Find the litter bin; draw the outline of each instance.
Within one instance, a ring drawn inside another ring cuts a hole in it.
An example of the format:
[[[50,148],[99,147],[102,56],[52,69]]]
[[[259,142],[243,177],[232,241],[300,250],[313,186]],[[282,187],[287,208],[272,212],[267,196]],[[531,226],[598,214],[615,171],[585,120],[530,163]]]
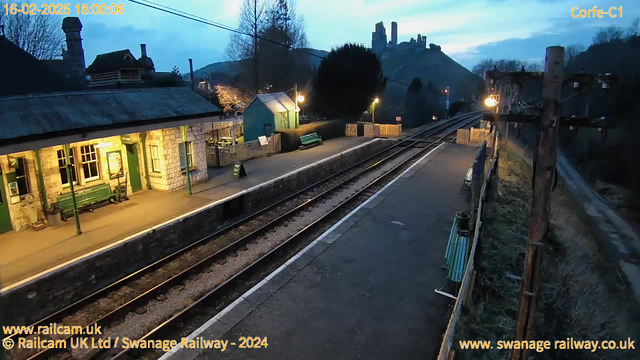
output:
[[[468,231],[469,229],[469,221],[470,217],[467,213],[463,211],[460,211],[456,213],[456,220],[458,224],[458,229],[460,230],[464,230]]]

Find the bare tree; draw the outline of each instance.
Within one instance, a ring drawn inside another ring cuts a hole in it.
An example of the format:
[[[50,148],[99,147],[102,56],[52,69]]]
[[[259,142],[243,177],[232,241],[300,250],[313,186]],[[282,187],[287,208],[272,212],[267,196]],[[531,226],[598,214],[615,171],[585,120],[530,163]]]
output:
[[[239,19],[239,23],[238,30],[243,34],[232,32],[230,41],[227,47],[227,55],[232,61],[252,60],[254,87],[256,94],[260,86],[258,69],[259,63],[258,55],[259,47],[259,37],[264,27],[266,16],[266,4],[265,0],[244,0]]]
[[[295,4],[294,0],[276,0],[269,9],[266,24],[261,34],[259,50],[259,55],[262,64],[260,73],[264,74],[262,81],[272,85],[276,91],[284,91],[292,87],[296,81],[300,82],[309,78],[311,66],[305,54],[295,51],[295,49],[306,48],[308,44],[306,36],[304,19],[296,14]]]
[[[0,0],[0,25],[5,25],[5,34],[6,38],[24,50],[38,59],[53,59],[61,56],[64,39],[64,35],[60,28],[60,24],[57,16],[38,14],[34,15],[24,14],[19,12],[14,15],[11,14],[7,15],[4,10],[5,1]],[[22,1],[17,2],[17,7],[21,9],[23,4]]]
[[[574,60],[578,55],[586,50],[585,46],[582,44],[574,44],[570,45],[565,48],[564,59],[565,66]]]
[[[251,99],[250,95],[238,88],[230,86],[224,85],[215,85],[215,91],[223,111],[227,113],[239,110],[245,107]]]
[[[630,37],[640,36],[640,18],[636,17],[631,24],[627,30],[627,36]]]
[[[497,60],[489,58],[481,61],[473,67],[471,71],[475,74],[483,78],[486,74],[487,71],[497,68],[501,72],[511,72],[520,71],[524,67],[526,71],[542,71],[543,67],[539,63],[523,61],[515,59],[499,59]]]
[[[593,38],[593,43],[594,45],[607,43],[616,41],[624,39],[624,33],[623,29],[617,26],[613,25],[608,27],[600,29]]]

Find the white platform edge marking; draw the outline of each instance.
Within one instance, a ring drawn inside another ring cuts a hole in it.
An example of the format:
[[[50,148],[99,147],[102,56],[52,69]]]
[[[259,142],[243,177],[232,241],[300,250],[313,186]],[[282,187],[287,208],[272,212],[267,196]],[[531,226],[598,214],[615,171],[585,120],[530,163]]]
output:
[[[232,310],[236,306],[257,290],[296,260],[303,255],[317,243],[323,239],[354,214],[385,191],[390,186],[416,166],[425,160],[432,153],[447,143],[441,143],[422,157],[381,189],[340,220],[290,259],[253,287],[247,291],[232,303],[226,307],[216,315],[186,337],[190,340],[193,340],[226,314]],[[158,359],[161,360],[168,360],[180,350],[183,348],[178,344]]]
[[[20,287],[28,285],[30,282],[43,277],[47,277],[75,263],[86,260],[101,254],[113,248],[120,246],[124,246],[125,244],[154,231],[165,227],[173,223],[181,221],[188,217],[206,210],[219,204],[259,189],[262,187],[297,173],[311,167],[313,167],[333,159],[377,141],[390,141],[385,139],[376,138],[326,158],[317,161],[265,182],[241,191],[227,197],[202,206],[198,208],[141,231],[117,241],[48,269],[0,289],[0,297]]]

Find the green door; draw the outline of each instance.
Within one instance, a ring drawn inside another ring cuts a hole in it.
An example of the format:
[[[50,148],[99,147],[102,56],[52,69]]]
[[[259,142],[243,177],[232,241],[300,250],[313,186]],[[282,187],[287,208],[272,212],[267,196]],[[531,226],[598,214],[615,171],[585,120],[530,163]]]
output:
[[[139,165],[137,148],[135,144],[127,144],[126,147],[127,153],[127,157],[129,172],[129,177],[130,179],[132,192],[136,192],[142,190]]]
[[[0,233],[3,233],[12,230],[12,228],[8,206],[3,177],[0,171]]]

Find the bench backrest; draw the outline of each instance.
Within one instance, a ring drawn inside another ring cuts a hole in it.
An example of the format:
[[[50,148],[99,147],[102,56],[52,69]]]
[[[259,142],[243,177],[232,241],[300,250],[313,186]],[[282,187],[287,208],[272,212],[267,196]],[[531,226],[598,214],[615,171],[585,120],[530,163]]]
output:
[[[305,143],[318,141],[320,138],[317,133],[313,133],[301,136],[300,139],[303,144]]]
[[[110,185],[106,183],[76,191],[75,192],[77,206],[80,207],[109,199],[113,194],[111,190]],[[73,208],[73,202],[71,193],[58,196],[58,207],[63,211]]]

